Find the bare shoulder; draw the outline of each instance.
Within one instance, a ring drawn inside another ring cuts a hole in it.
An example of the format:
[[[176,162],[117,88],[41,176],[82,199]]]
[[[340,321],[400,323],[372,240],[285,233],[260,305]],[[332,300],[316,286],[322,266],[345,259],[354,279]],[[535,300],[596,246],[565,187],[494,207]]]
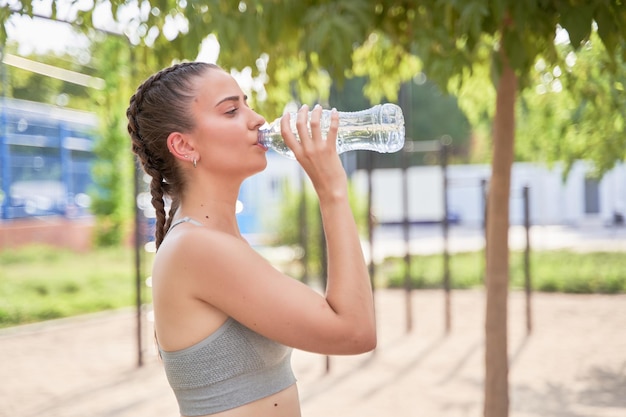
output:
[[[180,252],[186,253],[187,251],[191,255],[199,251],[204,251],[215,244],[219,245],[225,242],[238,243],[244,244],[246,243],[229,234],[214,230],[208,227],[197,226],[192,224],[179,225],[167,235],[159,249],[159,253],[165,251],[180,254]]]
[[[185,227],[179,226],[175,232],[168,235],[159,249],[155,258],[154,269],[156,275],[161,277],[157,279],[167,280],[175,276],[178,287],[190,288],[195,292],[194,296],[206,301],[206,297],[199,292],[215,286],[220,286],[227,278],[237,272],[236,264],[254,264],[258,268],[261,263],[266,268],[272,267],[244,241],[231,235],[204,227],[190,225]]]
[[[267,337],[293,347],[315,351],[313,335],[324,333],[323,315],[325,311],[332,314],[323,296],[297,280],[284,274],[273,266],[246,242],[233,236],[206,228],[189,226],[178,230],[167,237],[161,246],[155,260],[154,269],[167,284],[161,287],[161,292],[171,297],[173,291],[180,295],[184,291],[183,298],[189,301],[197,300],[233,318],[246,326]]]

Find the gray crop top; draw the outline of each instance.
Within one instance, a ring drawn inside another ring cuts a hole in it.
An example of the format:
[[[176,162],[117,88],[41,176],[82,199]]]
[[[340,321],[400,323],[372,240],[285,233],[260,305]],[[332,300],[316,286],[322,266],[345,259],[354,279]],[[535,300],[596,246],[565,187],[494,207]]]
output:
[[[290,363],[292,349],[275,342],[249,329],[230,317],[226,322],[215,332],[197,344],[181,350],[170,352],[160,349],[166,375],[177,399],[181,415],[186,416],[197,416],[225,411],[268,396],[283,390],[296,382]]]
[[[292,349],[269,339],[249,329],[232,318],[228,318],[225,323],[205,339],[187,348],[176,351],[165,351],[159,348],[167,378],[177,400],[181,415],[186,416],[197,416],[216,413],[240,406],[282,391],[296,382],[290,363]],[[186,218],[180,222],[191,220]]]

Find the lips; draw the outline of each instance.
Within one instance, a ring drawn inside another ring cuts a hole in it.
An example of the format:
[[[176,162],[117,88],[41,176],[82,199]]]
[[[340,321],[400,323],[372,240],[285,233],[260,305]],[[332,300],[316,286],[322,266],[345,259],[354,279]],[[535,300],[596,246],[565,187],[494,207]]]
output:
[[[257,135],[257,141],[256,145],[257,145],[261,147],[265,150],[267,151],[268,149],[267,145],[262,141],[263,136],[261,131],[259,131]]]

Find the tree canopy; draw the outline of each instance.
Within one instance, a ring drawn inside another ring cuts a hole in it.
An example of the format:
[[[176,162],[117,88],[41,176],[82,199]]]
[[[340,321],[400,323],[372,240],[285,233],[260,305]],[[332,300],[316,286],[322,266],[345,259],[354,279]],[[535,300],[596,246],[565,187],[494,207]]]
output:
[[[422,72],[442,89],[458,96],[462,108],[470,119],[477,139],[489,141],[495,101],[494,81],[498,73],[493,53],[501,45],[507,48],[511,64],[515,68],[523,93],[518,111],[518,140],[517,159],[526,160],[539,156],[548,160],[564,160],[568,164],[579,158],[592,159],[601,173],[623,158],[619,139],[605,140],[600,135],[620,136],[620,123],[612,123],[610,129],[595,129],[598,139],[589,141],[588,128],[579,127],[583,120],[598,121],[590,114],[608,115],[602,108],[618,103],[626,50],[623,45],[626,10],[623,0],[588,2],[551,0],[533,1],[501,1],[473,0],[410,2],[360,0],[281,2],[262,0],[237,2],[161,0],[157,2],[97,1],[93,4],[77,2],[52,1],[47,5],[29,0],[8,2],[0,8],[0,45],[6,41],[6,25],[13,14],[67,21],[92,38],[117,32],[129,48],[119,47],[117,62],[124,62],[131,52],[135,56],[134,75],[129,78],[129,90],[152,72],[176,60],[194,60],[208,36],[215,36],[220,44],[218,64],[240,70],[246,67],[263,83],[263,91],[251,94],[255,107],[269,118],[277,117],[295,96],[302,102],[328,102],[331,83],[341,85],[346,78],[361,77],[366,80],[363,90],[370,102],[395,101],[400,85]],[[559,67],[562,71],[563,94],[537,94],[537,58],[549,71]],[[566,95],[570,96],[569,105],[578,104],[568,117],[561,108],[562,123],[570,119],[569,128],[556,129],[552,112],[536,111],[533,102],[544,105],[561,100],[567,105]],[[559,28],[568,35],[570,43],[560,46],[554,39]],[[569,53],[578,55],[576,70],[565,62]],[[551,124],[539,135],[529,134],[545,123]],[[558,133],[559,138],[546,136],[546,132]],[[613,111],[616,118],[623,120],[623,114]]]
[[[596,175],[601,175],[625,157],[626,143],[626,92],[626,64],[621,56],[610,56],[596,34],[592,34],[589,41],[576,51],[568,44],[557,45],[561,64],[550,65],[542,59],[537,60],[528,88],[521,96],[517,112],[519,123],[517,129],[519,140],[516,152],[518,160],[551,162],[563,161],[566,175],[573,162],[580,160],[593,161]],[[618,71],[609,70],[617,65]]]

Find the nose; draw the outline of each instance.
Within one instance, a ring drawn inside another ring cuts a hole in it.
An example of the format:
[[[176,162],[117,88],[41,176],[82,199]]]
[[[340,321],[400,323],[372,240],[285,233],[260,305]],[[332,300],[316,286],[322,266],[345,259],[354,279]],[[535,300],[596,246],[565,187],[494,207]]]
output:
[[[256,127],[260,127],[264,125],[266,123],[265,121],[265,117],[264,117],[257,113],[258,118],[258,122],[256,126]]]
[[[264,125],[266,122],[265,118],[254,110],[252,110],[253,114],[253,125],[254,129],[257,129]]]

